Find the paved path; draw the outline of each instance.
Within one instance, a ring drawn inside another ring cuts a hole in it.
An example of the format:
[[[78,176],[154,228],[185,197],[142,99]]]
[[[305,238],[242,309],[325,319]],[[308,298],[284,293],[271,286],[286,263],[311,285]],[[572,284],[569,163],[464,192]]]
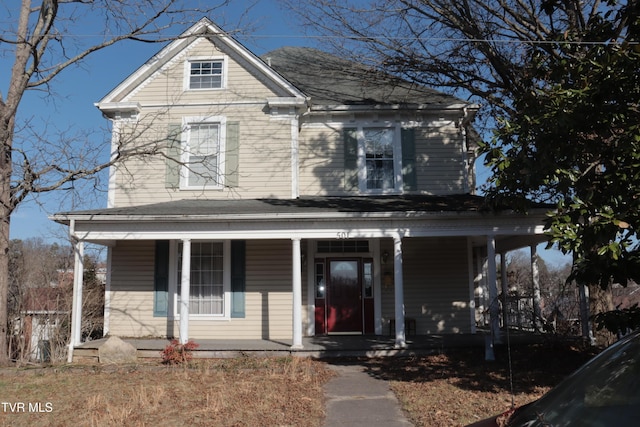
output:
[[[326,407],[327,414],[325,423],[325,427],[337,427],[341,426],[358,427],[406,427],[413,426],[407,419],[401,409],[398,401],[390,389],[387,381],[375,378],[366,372],[364,367],[356,364],[335,364],[330,366],[339,374],[325,385]]]

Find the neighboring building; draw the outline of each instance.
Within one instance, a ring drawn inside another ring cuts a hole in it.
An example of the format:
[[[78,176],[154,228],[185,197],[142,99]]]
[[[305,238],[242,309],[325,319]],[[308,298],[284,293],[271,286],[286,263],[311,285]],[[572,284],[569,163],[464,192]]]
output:
[[[107,209],[55,214],[54,220],[69,225],[80,255],[85,241],[109,246],[105,318],[106,333],[129,337],[174,337],[200,339],[288,339],[299,349],[303,336],[330,334],[388,334],[392,324],[397,346],[405,344],[405,316],[414,319],[417,334],[476,332],[476,299],[487,308],[487,291],[495,301],[495,254],[542,241],[544,209],[524,215],[505,210],[497,214],[486,209],[482,197],[474,195],[478,135],[470,128],[478,106],[426,88],[396,80],[344,59],[308,48],[281,48],[260,59],[205,18],[159,52],[95,105],[113,122],[113,150],[128,139],[151,146],[161,140],[159,155],[130,160],[111,169]],[[74,331],[80,314],[75,304]]]
[[[71,305],[71,289],[69,281],[65,286],[64,281],[61,286],[55,286],[32,288],[26,288],[23,297],[21,316],[21,322],[17,323],[20,327],[20,331],[26,346],[24,352],[32,360],[43,362],[51,360],[52,345],[60,344],[65,338],[61,333],[60,326],[67,318]]]

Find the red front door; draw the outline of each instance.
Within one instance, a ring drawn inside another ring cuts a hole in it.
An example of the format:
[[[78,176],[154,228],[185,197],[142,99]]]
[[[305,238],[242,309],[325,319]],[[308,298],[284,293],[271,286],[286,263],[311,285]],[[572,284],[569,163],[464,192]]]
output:
[[[328,333],[362,333],[363,329],[362,324],[363,320],[362,311],[362,287],[360,275],[360,264],[358,259],[335,259],[333,260],[328,260],[327,276],[326,311],[326,324]]]

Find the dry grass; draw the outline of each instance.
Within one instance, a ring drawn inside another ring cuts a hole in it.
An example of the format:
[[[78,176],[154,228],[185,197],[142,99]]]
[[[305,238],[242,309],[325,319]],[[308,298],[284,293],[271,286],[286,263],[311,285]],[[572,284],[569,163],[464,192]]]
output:
[[[323,363],[301,358],[275,358],[271,359],[245,359],[212,361],[191,366],[187,368],[143,365],[122,367],[62,367],[28,371],[3,371],[0,375],[0,400],[13,403],[25,403],[25,411],[11,413],[8,407],[0,409],[0,426],[158,426],[162,425],[219,426],[292,426],[297,425],[320,426],[324,416],[323,385],[331,375]],[[29,412],[29,403],[34,410],[38,402],[43,412]]]
[[[0,370],[0,402],[25,403],[25,412],[11,412],[9,407],[0,407],[0,426],[163,426],[167,425],[216,426],[321,426],[324,418],[324,403],[323,386],[333,374],[324,361],[295,358],[240,358],[202,362],[186,367],[169,367],[158,364],[120,367],[90,366],[66,366],[27,370],[15,369]],[[372,375],[388,381],[416,427],[462,426],[508,409],[511,403],[507,358],[505,352],[498,352],[498,361],[485,362],[483,349],[460,349],[443,354],[412,358],[394,358],[361,360]],[[569,346],[556,344],[512,348],[513,376],[516,405],[521,405],[538,397],[593,355]],[[40,405],[41,413],[28,411],[28,403]]]

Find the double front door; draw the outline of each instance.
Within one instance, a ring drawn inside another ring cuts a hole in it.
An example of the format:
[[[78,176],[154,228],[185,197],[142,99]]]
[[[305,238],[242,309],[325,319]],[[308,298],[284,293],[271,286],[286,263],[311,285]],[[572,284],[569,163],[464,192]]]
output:
[[[373,285],[373,264],[371,259],[363,258],[327,258],[315,260],[315,318],[316,334],[361,334],[374,332]]]

